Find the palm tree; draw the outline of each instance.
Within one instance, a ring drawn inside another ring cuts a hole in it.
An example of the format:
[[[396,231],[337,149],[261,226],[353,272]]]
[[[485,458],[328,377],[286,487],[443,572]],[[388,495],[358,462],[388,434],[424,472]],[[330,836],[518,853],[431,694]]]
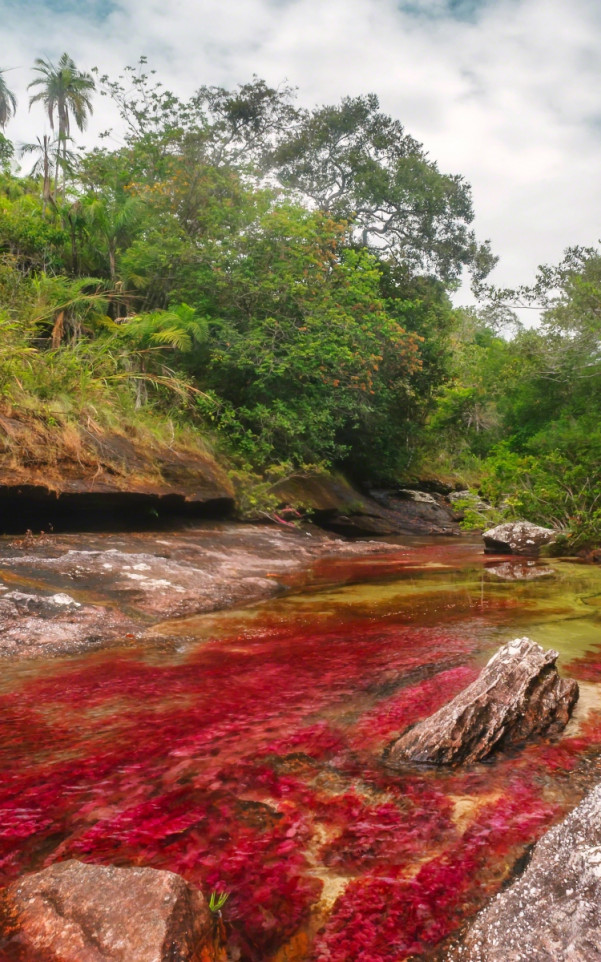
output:
[[[22,145],[20,149],[21,156],[28,154],[37,154],[37,157],[29,175],[34,177],[43,176],[43,204],[45,209],[48,203],[52,201],[52,179],[54,175],[54,163],[51,154],[56,146],[56,141],[51,140],[50,135],[44,134],[42,140],[38,136],[35,143],[27,143]]]
[[[142,206],[138,198],[130,196],[120,200],[114,192],[106,191],[103,196],[91,195],[84,199],[82,206],[84,217],[90,229],[92,241],[95,238],[102,243],[107,252],[110,276],[113,286],[117,281],[117,255],[120,247],[125,246],[140,222]]]
[[[30,97],[29,106],[41,100],[46,109],[52,130],[54,130],[56,120],[58,124],[57,149],[57,157],[55,165],[55,192],[57,188],[59,168],[61,164],[61,151],[63,172],[67,166],[67,142],[70,137],[71,116],[79,130],[83,131],[87,125],[88,116],[92,111],[91,95],[95,88],[95,81],[91,75],[78,70],[74,62],[67,53],[63,53],[57,65],[42,58],[36,58],[33,69],[40,75],[28,85],[28,89],[39,87],[39,91]],[[63,173],[63,192],[65,181],[65,174]]]
[[[15,95],[8,87],[3,75],[5,71],[0,69],[0,128],[3,130],[10,119],[15,113],[17,101]]]
[[[57,149],[59,143],[57,138],[53,139],[45,133],[42,138],[37,137],[35,142],[21,144],[20,153],[22,157],[28,154],[38,155],[28,175],[32,177],[43,177],[43,202],[45,210],[48,203],[55,204],[52,190],[52,181],[56,176],[56,163],[65,170],[71,171],[77,162],[77,157],[73,152],[67,149],[65,144],[61,145],[61,155],[59,156]]]

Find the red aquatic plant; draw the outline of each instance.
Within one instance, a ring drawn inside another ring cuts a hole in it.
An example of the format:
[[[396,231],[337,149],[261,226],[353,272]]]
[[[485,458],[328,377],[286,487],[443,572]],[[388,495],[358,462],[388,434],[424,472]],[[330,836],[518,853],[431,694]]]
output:
[[[511,797],[485,807],[462,837],[444,854],[426,862],[413,877],[402,877],[390,869],[351,882],[337,903],[315,947],[314,962],[346,962],[351,958],[357,962],[397,962],[433,946],[450,934],[463,918],[476,910],[495,887],[491,879],[488,884],[480,874],[485,862],[505,863],[509,852],[518,854],[523,843],[537,837],[556,813],[553,806],[541,802],[537,792],[530,786],[514,781]]]
[[[379,702],[374,708],[366,713],[359,719],[352,736],[352,742],[358,746],[386,741],[399,734],[409,726],[433,713],[454,697],[477,677],[478,671],[465,665],[445,671],[437,672],[433,677],[411,686],[403,688],[396,694]]]
[[[566,671],[570,676],[580,681],[598,682],[601,681],[601,660],[598,645],[593,650],[583,657],[572,660],[566,667]]]
[[[4,881],[58,859],[74,856],[90,861],[151,865],[176,871],[204,889],[231,892],[224,915],[243,960],[263,960],[303,924],[319,900],[322,874],[348,875],[351,879],[319,938],[314,957],[322,962],[400,960],[446,937],[505,877],[508,865],[559,811],[546,801],[552,779],[560,779],[594,746],[601,746],[601,724],[591,720],[578,736],[556,744],[536,743],[520,753],[462,773],[429,770],[393,773],[381,761],[386,744],[407,726],[439,708],[476,677],[472,659],[482,651],[477,625],[468,630],[407,625],[392,617],[381,621],[357,615],[320,621],[308,616],[283,625],[267,613],[243,634],[199,646],[186,657],[149,663],[131,654],[103,654],[24,682],[0,699],[0,872]],[[457,796],[469,796],[473,810],[458,824],[455,806]]]

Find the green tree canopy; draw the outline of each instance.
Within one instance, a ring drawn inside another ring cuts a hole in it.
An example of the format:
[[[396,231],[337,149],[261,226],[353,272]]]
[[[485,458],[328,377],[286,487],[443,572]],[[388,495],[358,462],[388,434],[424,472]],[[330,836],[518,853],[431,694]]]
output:
[[[495,264],[487,245],[478,245],[469,226],[473,218],[470,188],[461,176],[442,174],[417,141],[406,133],[401,123],[381,112],[377,96],[344,98],[339,105],[321,107],[301,115],[299,121],[272,152],[269,163],[282,184],[294,190],[321,209],[353,222],[355,236],[360,243],[397,260],[413,272],[432,273],[446,282],[457,280],[464,266],[469,266],[479,279]]]

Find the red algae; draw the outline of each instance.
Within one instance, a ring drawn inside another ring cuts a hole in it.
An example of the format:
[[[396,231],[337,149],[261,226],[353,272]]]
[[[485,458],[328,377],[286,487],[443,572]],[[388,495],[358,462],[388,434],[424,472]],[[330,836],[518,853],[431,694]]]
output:
[[[409,726],[435,712],[478,677],[478,671],[465,665],[457,668],[439,672],[432,678],[403,690],[392,698],[383,700],[372,710],[364,715],[359,721],[352,735],[352,741],[358,745],[377,743],[397,735]]]
[[[345,962],[351,958],[357,962],[391,962],[414,955],[434,946],[452,932],[462,919],[474,912],[495,889],[492,879],[487,883],[480,873],[493,854],[495,858],[504,857],[513,850],[518,853],[521,844],[537,837],[556,812],[554,807],[541,802],[535,791],[519,782],[508,785],[513,796],[484,809],[459,841],[442,856],[427,861],[413,878],[399,878],[396,872],[387,869],[385,875],[370,875],[352,882],[338,901],[316,945],[313,962]]]
[[[575,659],[568,664],[565,671],[572,677],[580,681],[601,682],[601,651],[597,645],[595,650],[584,657]]]
[[[44,677],[27,679],[0,698],[0,883],[67,857],[121,865],[146,865],[173,870],[206,891],[230,892],[224,913],[229,941],[244,962],[267,960],[306,923],[323,924],[308,955],[315,962],[392,962],[427,953],[454,931],[499,888],[524,850],[578,798],[566,778],[586,757],[601,751],[601,716],[588,715],[576,736],[554,742],[542,741],[465,771],[407,770],[399,774],[385,768],[385,747],[405,728],[438,709],[472,681],[488,641],[479,639],[477,626],[469,630],[431,625],[406,624],[406,611],[385,620],[346,612],[340,623],[303,616],[287,623],[270,619],[268,609],[246,632],[193,648],[185,658],[145,661],[136,653],[114,653],[56,668]],[[328,874],[347,883],[326,918],[320,899]],[[601,671],[593,657],[569,665],[569,673]],[[455,799],[468,798],[467,817],[456,819]],[[495,625],[499,606],[489,614]]]

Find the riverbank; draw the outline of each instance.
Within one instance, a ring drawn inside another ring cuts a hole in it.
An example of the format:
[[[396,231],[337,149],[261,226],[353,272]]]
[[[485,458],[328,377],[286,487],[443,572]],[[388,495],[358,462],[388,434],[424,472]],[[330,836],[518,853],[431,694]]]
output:
[[[400,546],[378,542],[347,542],[309,525],[299,529],[279,526],[207,522],[158,531],[37,535],[0,539],[0,655],[22,658],[56,656],[142,640],[158,622],[254,603],[307,584],[319,577],[315,566],[325,562],[394,560]]]

